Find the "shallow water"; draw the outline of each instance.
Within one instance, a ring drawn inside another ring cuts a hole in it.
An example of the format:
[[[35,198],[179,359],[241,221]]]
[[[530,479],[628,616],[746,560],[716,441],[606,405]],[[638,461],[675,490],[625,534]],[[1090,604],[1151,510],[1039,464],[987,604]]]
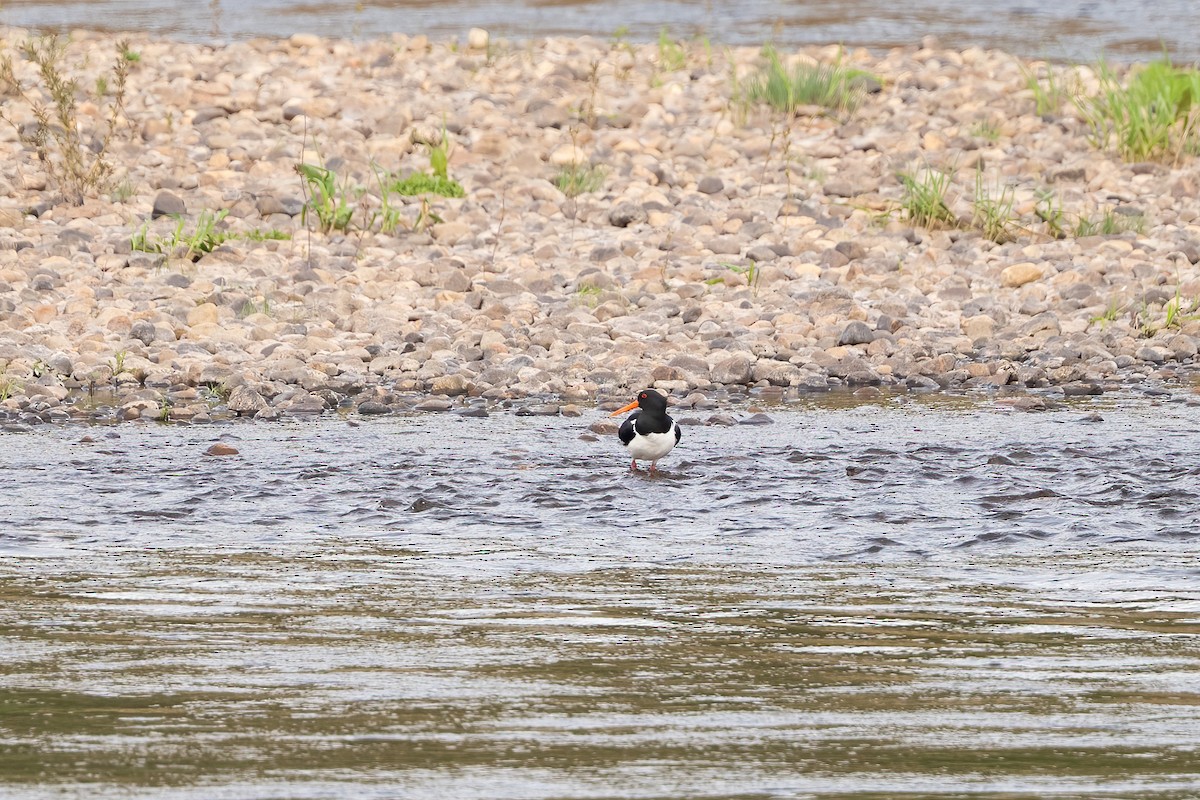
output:
[[[418,416],[196,427],[45,428],[0,432],[0,793],[6,798],[897,798],[1194,798],[1200,794],[1196,709],[1200,694],[1200,404],[1104,398],[1037,415],[933,399],[844,408],[769,409],[770,425],[703,426],[703,415],[683,413],[684,440],[656,478],[630,474],[615,439],[587,434],[600,411],[577,418]],[[241,453],[220,459],[202,454],[218,438]]]
[[[1157,58],[1165,49],[1183,62],[1200,58],[1195,32],[1200,28],[1200,6],[1191,0],[1071,0],[1041,4],[1020,0],[917,0],[900,4],[875,0],[799,0],[787,3],[759,0],[725,3],[697,0],[658,2],[551,0],[528,4],[511,0],[450,0],[436,4],[421,0],[368,0],[364,2],[297,2],[293,0],[254,0],[172,3],[161,0],[10,0],[0,7],[0,24],[67,29],[100,25],[116,30],[141,30],[196,40],[286,36],[296,32],[315,32],[331,36],[375,39],[395,32],[457,38],[473,25],[510,38],[589,35],[609,38],[621,27],[635,40],[654,41],[664,28],[681,37],[704,35],[719,44],[754,46],[771,40],[782,46],[839,44],[875,47],[912,46],[928,35],[938,36],[944,45],[996,47],[1023,56],[1088,61],[1104,56],[1114,60]]]

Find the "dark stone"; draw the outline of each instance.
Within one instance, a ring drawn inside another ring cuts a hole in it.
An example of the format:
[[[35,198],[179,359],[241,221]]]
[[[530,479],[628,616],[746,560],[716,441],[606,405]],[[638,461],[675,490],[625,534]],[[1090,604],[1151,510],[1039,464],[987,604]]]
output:
[[[523,406],[515,412],[515,416],[558,416],[560,412],[559,406],[551,403],[545,403],[528,406]]]
[[[842,254],[852,261],[865,258],[867,254],[865,248],[857,242],[849,241],[844,241],[838,243],[833,249]]]
[[[1082,167],[1066,167],[1050,172],[1050,179],[1055,182],[1062,181],[1072,181],[1076,182],[1085,180],[1086,176],[1086,170]]]
[[[648,218],[646,210],[640,205],[632,203],[620,203],[610,210],[608,217],[611,224],[617,227],[627,227],[632,224],[645,222]]]
[[[820,261],[820,265],[827,268],[838,268],[849,264],[849,259],[846,255],[835,248],[835,249],[826,250],[822,255]]]
[[[723,180],[715,176],[704,176],[698,183],[697,188],[699,192],[710,195],[718,193],[724,190],[724,185]]]
[[[130,333],[131,338],[140,340],[144,344],[148,345],[155,341],[157,333],[154,325],[146,321],[142,320],[136,322],[131,326]]]
[[[1103,387],[1097,384],[1091,383],[1070,383],[1061,387],[1065,396],[1091,396],[1100,395],[1104,393]]]
[[[208,106],[195,109],[193,117],[191,121],[193,125],[198,125],[214,119],[227,117],[228,113],[226,110],[216,106]]]
[[[187,213],[186,205],[183,200],[173,193],[166,191],[160,191],[154,200],[151,216],[152,220],[164,216],[183,215]]]
[[[606,262],[621,255],[621,252],[615,247],[606,245],[602,245],[593,249],[589,255],[590,260],[597,262]]]
[[[391,413],[392,409],[388,405],[376,401],[368,400],[359,404],[357,408],[357,412],[362,415],[383,415]]]
[[[856,320],[848,324],[840,336],[838,341],[838,345],[852,345],[867,344],[873,341],[875,334],[865,322]]]

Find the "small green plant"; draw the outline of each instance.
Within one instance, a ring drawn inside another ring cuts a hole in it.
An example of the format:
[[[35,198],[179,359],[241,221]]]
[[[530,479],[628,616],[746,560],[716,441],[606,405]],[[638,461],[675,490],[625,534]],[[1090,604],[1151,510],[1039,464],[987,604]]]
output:
[[[607,170],[602,166],[593,164],[583,165],[573,163],[560,168],[553,180],[554,185],[569,198],[573,198],[585,193],[595,192],[600,189],[607,174]]]
[[[1099,323],[1102,329],[1106,327],[1110,323],[1114,322],[1118,317],[1121,307],[1116,298],[1111,298],[1105,310],[1102,314],[1090,318],[1089,323],[1094,324]]]
[[[677,71],[685,67],[687,62],[687,55],[683,46],[678,42],[670,38],[665,27],[660,29],[658,41],[658,66],[665,71],[672,72]]]
[[[1099,217],[1085,216],[1081,215],[1077,218],[1073,228],[1073,236],[1080,237],[1099,235],[1116,235],[1130,231],[1140,234],[1144,232],[1145,224],[1145,216],[1138,214],[1119,214],[1111,208],[1106,208]]]
[[[599,119],[597,108],[597,99],[599,94],[600,80],[600,60],[593,60],[590,66],[588,79],[589,97],[580,104],[577,113],[579,118],[590,127],[595,128]]]
[[[582,284],[576,291],[576,301],[580,304],[592,307],[596,306],[602,291],[600,287],[593,284]]]
[[[7,400],[21,389],[21,384],[3,372],[0,372],[0,403]]]
[[[149,231],[150,222],[146,221],[130,235],[130,250],[136,252],[159,252],[155,244],[150,240]]]
[[[421,197],[418,216],[414,224],[414,230],[419,231],[423,230],[429,226],[435,224],[441,224],[444,220],[439,215],[434,212],[430,203],[427,197]]]
[[[620,25],[615,29],[610,38],[610,47],[613,49],[624,49],[628,51],[632,49],[629,43],[630,29],[627,25]]]
[[[1014,215],[1015,192],[1012,186],[1007,185],[999,186],[995,193],[985,182],[982,167],[976,170],[972,224],[980,230],[986,238],[999,244],[1010,242],[1015,238],[1014,231],[1017,219]]]
[[[932,227],[943,224],[953,226],[957,224],[957,220],[945,201],[950,184],[950,174],[944,171],[932,168],[924,168],[911,173],[900,173],[898,177],[903,189],[901,206],[910,221],[919,226]]]
[[[801,106],[816,106],[839,112],[851,112],[861,104],[864,94],[861,84],[867,73],[835,64],[801,63],[789,71],[774,47],[767,45],[762,50],[766,65],[757,73],[749,77],[744,84],[737,87],[737,94],[750,103],[764,103],[779,111],[792,114]]]
[[[1026,85],[1034,97],[1036,114],[1042,117],[1059,113],[1066,104],[1079,96],[1080,90],[1078,74],[1072,71],[1065,81],[1056,68],[1049,64],[1045,67],[1044,72],[1022,65],[1021,69],[1026,79]]]
[[[708,69],[712,68],[714,60],[713,49],[712,43],[710,39],[707,35],[701,34],[696,38],[696,43],[703,52],[705,65]]]
[[[367,227],[372,227],[378,220],[380,227],[380,231],[385,234],[392,234],[402,221],[401,208],[391,202],[392,191],[390,190],[391,176],[381,167],[372,161],[371,168],[379,188],[381,205],[379,210],[374,213]]]
[[[224,403],[228,401],[232,393],[232,388],[227,382],[219,382],[221,383],[209,384],[205,387],[213,399],[220,403]]]
[[[164,395],[160,400],[159,406],[158,421],[164,423],[168,423],[170,420],[170,416],[172,408],[172,404],[169,398]]]
[[[255,242],[270,241],[283,241],[290,240],[292,237],[290,233],[276,229],[263,230],[259,228],[255,228],[237,236],[246,240]],[[235,234],[229,234],[230,238],[234,238]]]
[[[1140,305],[1129,309],[1129,323],[1131,328],[1137,330],[1138,334],[1144,338],[1150,338],[1157,332],[1157,328],[1154,326],[1152,316],[1147,302],[1144,299]]]
[[[1062,239],[1066,237],[1066,223],[1060,197],[1046,187],[1035,191],[1036,198],[1035,213],[1045,224],[1049,235],[1055,239]]]
[[[114,353],[110,363],[110,367],[114,382],[116,381],[116,377],[125,371],[125,364],[128,354],[126,350],[119,350]]]
[[[1096,147],[1106,148],[1112,144],[1123,159],[1130,160],[1153,160],[1178,162],[1183,156],[1200,153],[1200,106],[1195,105],[1200,96],[1200,70],[1176,68],[1166,58],[1146,65],[1134,73],[1125,85],[1108,65],[1101,63],[1097,70],[1100,87],[1098,95],[1076,99],[1076,104],[1090,128],[1090,139]]]
[[[448,176],[449,157],[451,146],[446,128],[443,123],[440,139],[437,144],[426,143],[430,164],[430,173],[414,172],[402,179],[393,181],[387,188],[391,191],[404,196],[417,196],[431,194],[444,197],[457,198],[466,196],[462,185]]]
[[[743,265],[726,262],[722,262],[720,266],[723,266],[735,274],[744,275],[753,295],[757,296],[761,277],[761,271],[755,261],[751,259],[748,264]]]
[[[223,209],[214,214],[207,210],[201,212],[197,219],[195,230],[186,234],[186,220],[181,216],[176,216],[176,226],[169,236],[152,238],[149,234],[149,222],[145,223],[131,235],[130,246],[133,251],[156,253],[171,255],[178,254],[184,259],[194,262],[234,236],[224,231],[218,230],[217,226],[229,213]]]
[[[214,214],[207,210],[202,211],[198,216],[195,230],[189,235],[182,235],[186,225],[182,218],[178,220],[174,238],[186,248],[183,257],[187,260],[195,261],[204,255],[211,252],[229,238],[225,232],[217,230],[217,226],[228,214],[228,210],[223,209]]]
[[[307,224],[310,215],[315,215],[319,226],[324,233],[334,230],[345,232],[350,228],[356,205],[350,201],[348,186],[338,187],[338,176],[334,171],[323,166],[299,162],[294,168],[301,177],[305,196],[305,203],[301,213],[302,223]]]
[[[438,144],[427,144],[431,170],[433,175],[444,180],[448,180],[448,168],[450,148],[450,143],[445,124],[443,123],[441,137]]]
[[[270,316],[271,312],[271,307],[268,299],[264,298],[260,303],[249,299],[244,302],[239,312],[239,317],[243,318],[260,313],[264,315]]]
[[[96,99],[102,110],[100,123],[93,135],[88,135],[81,126],[78,111],[79,80],[66,75],[66,45],[58,36],[26,40],[20,48],[24,58],[35,66],[41,85],[40,89],[26,85],[19,77],[17,68],[8,52],[0,56],[0,90],[22,100],[32,112],[34,123],[26,127],[10,114],[8,103],[0,104],[0,118],[14,127],[23,143],[34,150],[42,167],[67,202],[80,205],[87,195],[105,190],[113,172],[109,159],[109,148],[124,107],[127,80],[133,59],[128,58],[128,46],[125,41],[117,42],[117,55],[108,75],[103,75],[95,81]],[[43,94],[49,97],[49,104],[42,99]]]
[[[969,133],[972,137],[984,140],[990,143],[995,143],[999,140],[1001,131],[999,126],[992,119],[985,119],[976,122],[971,128]]]
[[[1163,324],[1163,328],[1181,328],[1183,322],[1200,318],[1197,314],[1200,309],[1200,298],[1193,298],[1185,303],[1180,289],[1177,285],[1175,296],[1167,302],[1164,308],[1165,319]]]
[[[432,175],[420,172],[414,172],[402,179],[395,180],[387,186],[387,191],[404,196],[418,196],[430,194],[445,197],[456,198],[465,196],[464,188],[456,181],[439,175]]]
[[[136,190],[131,180],[126,177],[114,186],[111,191],[112,200],[118,203],[126,203],[136,194]]]

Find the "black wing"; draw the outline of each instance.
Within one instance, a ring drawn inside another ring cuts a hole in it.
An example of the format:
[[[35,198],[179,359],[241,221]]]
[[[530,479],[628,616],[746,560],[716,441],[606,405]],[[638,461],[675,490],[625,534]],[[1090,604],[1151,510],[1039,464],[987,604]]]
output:
[[[640,413],[636,411],[623,421],[618,432],[618,436],[623,445],[628,445],[634,438],[636,434],[635,421]]]
[[[678,444],[681,438],[681,429],[678,424],[674,424],[675,443]]]

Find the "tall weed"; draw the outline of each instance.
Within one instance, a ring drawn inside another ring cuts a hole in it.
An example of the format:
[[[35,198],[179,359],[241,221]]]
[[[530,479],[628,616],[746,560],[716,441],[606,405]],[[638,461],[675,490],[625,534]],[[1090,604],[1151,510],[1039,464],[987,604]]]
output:
[[[7,50],[0,57],[0,92],[25,103],[33,116],[32,124],[23,124],[7,103],[0,103],[0,118],[14,127],[23,143],[34,150],[49,182],[55,186],[67,202],[81,204],[86,196],[108,190],[114,170],[109,158],[109,148],[123,111],[129,70],[136,60],[125,39],[116,44],[117,53],[108,75],[102,75],[95,81],[96,101],[101,110],[101,118],[95,129],[85,134],[79,118],[79,103],[83,92],[79,78],[68,76],[66,60],[67,44],[56,35],[25,40],[19,49],[26,60],[35,67],[37,80],[26,82]]]

